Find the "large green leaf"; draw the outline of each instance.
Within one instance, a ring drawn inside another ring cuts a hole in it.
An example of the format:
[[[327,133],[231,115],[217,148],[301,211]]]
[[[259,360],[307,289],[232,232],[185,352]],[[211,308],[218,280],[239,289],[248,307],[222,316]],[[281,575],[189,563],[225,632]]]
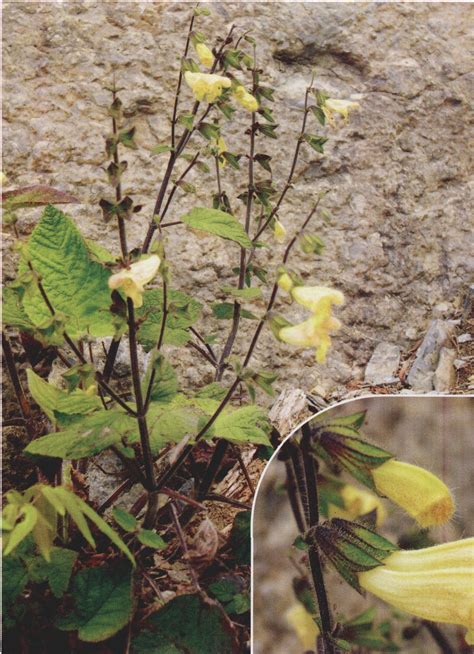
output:
[[[220,210],[200,207],[196,207],[186,214],[181,217],[181,221],[193,228],[201,230],[221,237],[236,242],[243,247],[248,248],[252,248],[252,243],[239,221],[233,216]]]
[[[194,595],[182,595],[172,600],[148,619],[143,630],[132,640],[132,654],[236,654],[237,648],[231,624],[224,612],[218,605],[196,594]]]
[[[268,435],[270,427],[265,414],[260,408],[255,405],[250,405],[231,411],[221,413],[214,423],[212,431],[213,435],[234,442],[248,442],[256,444],[271,445]]]
[[[28,572],[24,565],[19,558],[12,556],[3,558],[2,567],[2,593],[3,605],[5,610],[12,605],[18,596],[24,589],[28,580]]]
[[[48,206],[44,211],[40,221],[33,231],[29,240],[28,250],[33,268],[41,277],[42,284],[53,307],[67,316],[67,330],[70,336],[77,337],[88,332],[95,336],[105,336],[114,334],[109,306],[111,301],[108,285],[109,271],[99,263],[91,258],[86,243],[70,218],[52,206]],[[50,318],[50,313],[38,289],[33,284],[26,289],[23,302],[26,313],[34,324],[38,325]]]
[[[31,580],[37,582],[47,581],[54,596],[58,598],[62,597],[67,590],[74,565],[78,556],[77,552],[64,548],[52,547],[50,554],[50,561],[46,561],[43,557],[35,557],[30,567],[29,572]]]
[[[52,433],[32,441],[24,451],[30,454],[68,459],[78,459],[95,455],[114,444],[121,442],[122,438],[127,438],[130,443],[137,440],[136,423],[133,417],[118,409],[108,410],[99,410],[90,415],[86,416],[78,423],[63,431]]]
[[[69,415],[86,414],[102,406],[99,398],[95,395],[89,395],[79,388],[69,393],[60,389],[49,383],[37,375],[32,369],[27,369],[27,377],[29,390],[34,399],[52,421],[57,419],[57,413]]]
[[[167,293],[167,305],[168,311],[164,339],[164,344],[181,345],[186,344],[190,337],[187,330],[199,317],[203,306],[191,297],[180,291],[169,289]],[[161,331],[163,315],[163,294],[162,289],[152,289],[145,292],[143,298],[143,307],[137,312],[140,319],[146,318],[140,327],[138,334],[139,341],[147,351],[156,346]]]
[[[112,636],[126,625],[131,618],[133,609],[131,569],[127,566],[110,567],[104,566],[83,569],[74,577],[72,589],[72,598],[74,602],[74,608],[71,614],[59,617],[56,621],[56,626],[63,631],[77,630],[79,639],[86,642],[100,642]]]

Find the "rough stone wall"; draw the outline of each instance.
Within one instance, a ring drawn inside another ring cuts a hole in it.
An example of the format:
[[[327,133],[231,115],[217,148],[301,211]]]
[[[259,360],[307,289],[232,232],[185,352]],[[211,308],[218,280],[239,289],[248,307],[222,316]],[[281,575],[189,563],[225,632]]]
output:
[[[239,31],[250,30],[258,40],[258,59],[268,82],[275,86],[280,139],[264,144],[273,156],[275,181],[284,181],[298,128],[304,91],[314,68],[319,86],[335,97],[359,97],[361,111],[354,114],[349,125],[331,133],[325,158],[305,149],[301,159],[294,189],[288,194],[279,218],[291,229],[321,189],[334,189],[325,202],[332,216],[328,224],[319,224],[327,247],[320,262],[301,254],[297,268],[306,280],[341,287],[349,300],[341,313],[346,326],[324,368],[315,365],[313,354],[276,345],[268,332],[256,352],[256,362],[274,366],[284,381],[309,389],[316,387],[326,393],[362,376],[364,366],[378,341],[391,340],[407,350],[426,328],[434,307],[443,301],[452,307],[465,287],[470,269],[469,177],[472,170],[468,145],[473,136],[469,99],[473,87],[468,32],[474,6],[458,3],[422,4],[212,3],[212,17],[199,19],[199,28],[210,37],[223,33],[232,21]],[[144,208],[129,227],[130,246],[140,244],[167,158],[151,156],[148,149],[167,140],[170,112],[178,65],[191,8],[188,3],[127,3],[105,2],[57,3],[5,2],[4,7],[4,168],[13,184],[49,183],[76,194],[83,204],[68,208],[84,233],[117,251],[116,229],[103,224],[97,201],[109,192],[101,166],[105,163],[103,137],[110,130],[106,110],[111,95],[104,88],[111,81],[111,66],[115,66],[127,117],[137,126],[139,151],[126,153],[129,167],[124,186]],[[232,280],[229,263],[236,266],[239,253],[216,239],[195,237],[181,227],[168,231],[168,253],[177,252],[173,285],[211,302],[218,287]],[[189,382],[202,382],[202,369],[193,367],[190,352],[181,353],[182,372]],[[246,126],[241,115],[227,129],[229,147],[236,150]],[[214,190],[215,180],[200,173],[190,178],[204,190],[198,193],[199,203],[209,203],[209,189]],[[245,178],[227,170],[224,185],[235,196],[243,189]],[[191,195],[181,198],[167,217],[173,221],[196,200]],[[33,210],[22,219],[20,229],[28,234],[39,214]],[[190,93],[183,92],[183,110],[190,106]],[[223,327],[211,322],[207,310],[205,319],[214,331]],[[7,275],[12,269],[7,257]]]

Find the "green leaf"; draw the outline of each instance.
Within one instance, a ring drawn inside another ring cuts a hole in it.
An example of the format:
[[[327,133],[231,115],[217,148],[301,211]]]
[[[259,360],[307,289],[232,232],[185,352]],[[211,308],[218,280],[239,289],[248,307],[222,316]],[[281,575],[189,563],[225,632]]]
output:
[[[64,548],[52,547],[50,554],[50,561],[46,561],[43,557],[36,557],[33,561],[29,571],[30,577],[33,581],[38,582],[47,581],[54,596],[61,599],[68,587],[73,568],[78,556],[77,552]]]
[[[313,112],[313,113],[321,125],[325,126],[326,119],[325,115],[323,111],[320,107],[316,106],[312,106],[311,108]]]
[[[131,149],[137,149],[137,146],[134,140],[135,133],[136,127],[132,127],[122,131],[118,134],[118,141],[124,146]]]
[[[249,405],[227,413],[225,412],[220,414],[214,423],[212,431],[213,435],[230,441],[239,443],[244,442],[249,442],[254,444],[271,445],[268,436],[270,428],[266,415],[260,408],[254,405]]]
[[[127,624],[132,616],[133,607],[131,571],[128,566],[112,567],[103,565],[99,567],[82,569],[74,578],[72,588],[72,598],[74,602],[74,608],[71,614],[59,617],[56,621],[56,627],[64,631],[77,630],[79,639],[86,642],[99,642],[105,640],[115,634]]]
[[[325,137],[321,137],[314,135],[309,134],[305,134],[304,139],[313,149],[319,153],[324,154],[324,144],[329,140]]]
[[[250,565],[251,551],[251,538],[250,534],[251,526],[251,511],[243,511],[236,514],[230,534],[228,544],[230,547],[234,558],[240,565]]]
[[[169,601],[165,606],[148,618],[143,629],[133,638],[131,652],[136,654],[236,654],[237,650],[233,631],[230,622],[221,608],[215,603],[196,594],[179,596]]]
[[[2,595],[4,612],[11,606],[12,606],[18,596],[23,592],[28,580],[28,574],[27,570],[19,558],[13,556],[3,557],[2,568]]]
[[[164,344],[183,345],[190,339],[188,328],[196,322],[200,316],[202,308],[201,304],[191,297],[180,291],[169,289],[167,294],[168,306],[168,312],[164,336]],[[143,319],[138,332],[138,340],[148,352],[156,346],[161,331],[163,315],[163,289],[152,289],[143,294],[143,305],[137,312],[138,318]]]
[[[56,412],[69,415],[84,414],[88,413],[102,406],[99,398],[95,395],[88,395],[82,389],[77,389],[69,393],[63,391],[44,380],[31,369],[26,370],[29,390],[34,399],[52,421],[56,421]]]
[[[114,543],[118,549],[124,553],[129,559],[135,568],[135,559],[128,548],[116,532],[83,500],[75,495],[76,501],[82,513],[88,517],[90,521],[94,523],[96,527]]]
[[[25,450],[27,454],[54,457],[65,459],[78,459],[95,455],[112,445],[119,443],[124,439],[128,439],[128,443],[137,441],[136,421],[124,412],[118,409],[112,409],[108,411],[101,410],[83,418],[79,423],[75,423],[69,428],[62,431],[52,433],[31,441]]]
[[[153,154],[158,155],[163,153],[172,151],[173,148],[170,146],[165,144],[161,144],[153,147],[150,152]]]
[[[163,355],[155,350],[152,354],[152,360],[148,367],[143,383],[143,391],[147,391],[152,372],[154,371],[154,378],[150,397],[152,401],[157,402],[166,403],[170,402],[179,390],[179,386],[176,372],[172,365],[167,361]]]
[[[148,414],[148,421],[152,451],[153,453],[157,453],[161,448],[170,443],[178,443],[186,436],[197,432],[199,419],[204,413],[197,407],[192,405],[184,396],[177,395],[172,402],[167,404],[151,403]]]
[[[212,306],[212,311],[214,316],[218,319],[232,319],[234,310],[234,304],[225,302],[223,303],[214,303]],[[241,308],[240,314],[242,318],[250,319],[254,320],[258,320],[258,316],[249,311],[245,309]]]
[[[220,383],[216,382],[212,382],[198,390],[195,397],[200,398],[207,398],[216,400],[221,401],[227,393],[227,389],[222,387]]]
[[[216,209],[197,207],[181,217],[181,221],[193,228],[213,234],[232,241],[236,242],[243,247],[248,248],[252,248],[252,243],[239,221],[232,215]]]
[[[5,547],[3,553],[4,557],[8,556],[33,530],[38,520],[38,511],[32,504],[24,504],[20,509],[20,515],[24,518],[19,522],[17,522],[13,529],[8,534],[5,538]]]
[[[107,249],[95,241],[91,239],[85,239],[85,242],[90,255],[96,261],[100,263],[110,263],[112,264],[116,262],[116,257],[110,253]]]
[[[163,549],[167,547],[167,543],[163,539],[163,538],[151,530],[145,529],[141,529],[137,535],[138,540],[144,545],[151,548],[158,549]]]
[[[24,187],[2,193],[2,202],[8,210],[13,211],[17,209],[56,204],[66,204],[77,203],[80,201],[73,196],[46,185],[34,185],[32,186]]]
[[[21,331],[29,332],[34,331],[35,327],[28,317],[22,305],[20,295],[12,288],[8,287],[4,287],[2,301],[2,324],[5,325],[16,328]]]
[[[42,284],[53,307],[67,316],[67,331],[72,338],[88,333],[95,336],[104,336],[113,335],[114,331],[109,311],[110,299],[110,290],[107,283],[110,275],[109,271],[90,257],[86,243],[70,218],[54,207],[48,206],[44,211],[40,221],[33,231],[29,239],[28,250],[33,268],[41,277]],[[36,325],[40,325],[52,317],[36,285],[30,285],[26,291],[23,300],[25,311],[31,321]]]
[[[252,300],[261,297],[262,293],[260,287],[255,287],[240,289],[234,287],[228,286],[222,287],[222,291],[231,295],[237,298],[248,300]]]
[[[137,529],[138,525],[138,521],[133,515],[126,511],[117,507],[113,507],[112,514],[114,519],[121,528],[128,532],[133,532]]]

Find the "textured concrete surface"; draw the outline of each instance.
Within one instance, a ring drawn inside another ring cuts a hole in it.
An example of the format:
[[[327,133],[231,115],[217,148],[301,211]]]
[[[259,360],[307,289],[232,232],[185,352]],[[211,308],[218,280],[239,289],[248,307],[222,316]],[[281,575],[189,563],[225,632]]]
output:
[[[334,97],[358,97],[362,107],[347,126],[331,132],[326,157],[304,149],[293,190],[288,195],[279,216],[290,232],[321,189],[333,189],[325,202],[332,218],[316,223],[327,247],[321,260],[300,254],[295,267],[308,282],[336,285],[345,292],[348,302],[340,313],[345,325],[325,367],[315,365],[313,354],[276,344],[268,331],[256,351],[256,362],[276,368],[284,382],[308,389],[316,387],[324,394],[342,392],[349,379],[362,379],[364,367],[378,341],[390,341],[406,352],[427,327],[435,305],[457,306],[472,268],[469,214],[471,160],[467,143],[472,139],[470,33],[474,6],[454,3],[412,4],[214,3],[211,17],[198,20],[198,28],[212,40],[234,23],[238,32],[250,29],[258,41],[258,59],[265,81],[276,88],[276,112],[280,138],[263,144],[273,158],[275,182],[282,183],[287,174],[305,88],[314,68],[319,86]],[[98,200],[110,194],[102,167],[105,162],[103,139],[110,129],[106,111],[113,65],[129,121],[137,127],[138,152],[125,152],[129,165],[124,187],[144,209],[129,226],[130,246],[140,245],[167,158],[150,155],[150,147],[167,140],[171,102],[191,7],[188,3],[90,2],[73,3],[5,2],[3,6],[4,36],[4,167],[12,184],[49,183],[76,194],[82,203],[69,209],[84,233],[118,252],[115,227],[103,225]],[[222,285],[234,280],[229,269],[239,261],[236,247],[211,238],[198,238],[181,226],[167,231],[174,286],[195,294],[208,305]],[[185,349],[178,357],[184,382],[199,385],[210,377]],[[223,183],[240,217],[244,208],[234,197],[244,189],[245,177],[226,168]],[[197,172],[189,178],[198,188],[198,203],[208,205],[216,184],[213,176]],[[224,130],[229,146],[238,152],[246,126],[242,113]],[[196,201],[194,197],[180,194],[167,218],[175,220]],[[20,230],[30,232],[40,212],[23,212]],[[204,329],[220,334],[223,324],[213,321],[205,308]],[[277,264],[282,247],[274,247],[270,270]],[[186,89],[181,110],[189,110],[192,98]],[[256,261],[264,262],[269,253],[262,251]],[[11,275],[12,265],[7,256],[6,271]],[[191,153],[203,142],[193,140]]]

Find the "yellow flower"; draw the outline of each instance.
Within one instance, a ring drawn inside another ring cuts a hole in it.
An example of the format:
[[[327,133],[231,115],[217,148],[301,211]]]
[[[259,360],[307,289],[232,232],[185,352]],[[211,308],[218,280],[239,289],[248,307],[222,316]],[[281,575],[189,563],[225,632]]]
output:
[[[281,244],[285,242],[287,233],[287,231],[283,224],[278,220],[275,220],[274,227],[274,236],[276,241]]]
[[[149,257],[138,261],[132,264],[127,268],[120,271],[110,276],[108,282],[109,288],[113,290],[122,288],[126,296],[132,299],[134,307],[138,308],[142,306],[143,302],[144,285],[151,281],[157,273],[160,265],[160,259],[156,254]]]
[[[328,303],[330,307],[332,304],[341,305],[344,303],[344,297],[343,293],[335,289],[329,287],[319,286],[308,287],[306,286],[297,286],[292,289],[292,296],[297,303],[315,312],[319,311],[322,306]]]
[[[321,301],[319,305],[319,312],[300,324],[282,328],[279,332],[279,339],[286,343],[300,347],[314,347],[316,350],[316,359],[318,363],[325,363],[327,352],[331,344],[329,333],[340,328],[341,324],[339,320],[331,316],[331,302],[327,299]]]
[[[329,124],[334,126],[335,122],[335,114],[341,115],[344,119],[346,123],[348,122],[349,112],[361,108],[358,102],[328,98],[322,106],[322,110]]]
[[[259,106],[258,102],[255,97],[248,92],[243,86],[239,85],[234,89],[233,94],[238,102],[247,110],[251,112],[254,112],[258,110]]]
[[[186,71],[184,75],[186,81],[198,101],[204,100],[210,103],[215,102],[217,98],[221,95],[224,88],[231,88],[231,81],[229,78],[215,74],[197,73]]]
[[[277,281],[278,286],[283,290],[290,292],[294,285],[293,281],[288,273],[284,272],[284,273],[280,274]]]
[[[211,67],[214,62],[214,56],[212,52],[205,43],[197,43],[195,47],[196,53],[198,57],[201,64],[207,67]]]
[[[422,528],[446,523],[452,516],[455,508],[453,499],[449,490],[443,481],[430,472],[420,467],[393,459],[390,459],[377,468],[372,469],[372,475],[377,491],[382,495],[387,497],[400,506],[417,521]]]
[[[381,499],[369,491],[361,489],[347,483],[341,490],[341,496],[344,502],[344,508],[338,507],[329,503],[329,518],[342,518],[348,520],[352,520],[376,510],[376,527],[381,526],[386,517],[386,511]]]
[[[313,651],[315,647],[316,638],[319,634],[319,630],[317,625],[311,615],[301,603],[295,603],[286,611],[285,616],[288,622],[295,632],[301,643],[302,647],[305,651],[309,650]]]
[[[397,551],[386,558],[383,565],[358,574],[359,583],[362,587],[396,608],[431,621],[461,625],[469,629],[465,640],[470,644],[474,644],[474,538],[462,540],[414,551]]]

